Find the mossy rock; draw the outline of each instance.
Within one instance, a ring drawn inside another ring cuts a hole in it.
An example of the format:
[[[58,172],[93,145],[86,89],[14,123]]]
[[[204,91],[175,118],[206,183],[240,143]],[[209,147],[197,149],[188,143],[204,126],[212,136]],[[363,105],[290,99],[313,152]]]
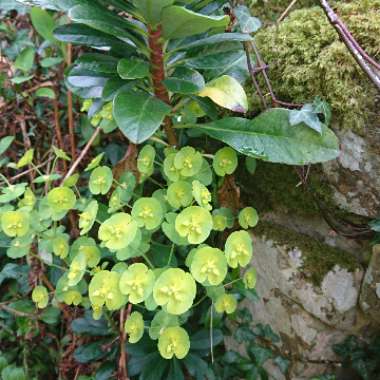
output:
[[[322,96],[332,105],[334,125],[341,129],[352,129],[364,135],[367,125],[379,125],[380,117],[376,111],[376,89],[359,67],[329,22],[321,7],[314,7],[296,10],[290,13],[286,19],[277,26],[263,28],[257,35],[257,42],[264,59],[270,66],[270,76],[274,88],[279,98],[284,100],[302,103],[312,101],[315,96]],[[378,37],[380,33],[380,0],[356,0],[352,1],[337,2],[333,4],[337,13],[344,21],[361,46],[375,59],[380,60],[380,46],[378,42]]]
[[[337,265],[342,268],[347,269],[347,271],[352,272],[361,267],[357,259],[351,254],[347,252],[323,243],[307,235],[299,233],[285,227],[271,223],[266,222],[262,222],[252,231],[255,235],[260,236],[272,241],[277,245],[283,246],[290,250],[297,248],[302,252],[302,256],[303,264],[302,271],[309,280],[316,286],[320,286],[326,274],[330,271]]]

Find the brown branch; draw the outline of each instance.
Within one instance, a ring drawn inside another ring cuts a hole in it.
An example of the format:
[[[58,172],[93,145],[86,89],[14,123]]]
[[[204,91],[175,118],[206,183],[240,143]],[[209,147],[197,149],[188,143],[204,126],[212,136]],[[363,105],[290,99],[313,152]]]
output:
[[[292,0],[290,4],[288,6],[280,16],[277,21],[277,24],[281,22],[288,14],[294,6],[298,0]]]
[[[119,324],[120,346],[120,354],[118,366],[118,380],[129,380],[127,366],[128,356],[125,347],[127,336],[124,326],[125,322],[128,318],[131,312],[132,304],[128,304],[127,311],[124,306],[120,311],[119,318]]]
[[[370,80],[377,88],[380,92],[380,77],[371,66],[372,65],[378,70],[380,70],[380,65],[370,57],[365,52],[351,34],[344,23],[340,19],[334,11],[330,6],[327,0],[320,0],[320,4],[324,11],[331,24],[335,29],[339,35],[349,51],[358,64],[368,77]]]
[[[77,159],[76,158],[76,144],[75,137],[74,124],[73,103],[73,99],[72,92],[68,90],[67,95],[67,99],[68,121],[68,129],[70,142],[71,154],[73,160]],[[67,65],[70,66],[72,62],[72,45],[68,43],[67,50]]]
[[[148,38],[150,53],[151,73],[153,85],[154,92],[157,97],[158,98],[169,105],[170,105],[170,100],[168,92],[164,86],[163,81],[165,78],[165,72],[163,48],[162,39],[162,29],[159,25],[156,30],[152,30],[149,26],[148,33],[149,33]],[[164,128],[169,144],[173,146],[177,146],[177,137],[172,125],[172,122],[169,116],[167,116],[164,121]]]
[[[73,174],[80,163],[81,162],[88,152],[91,146],[100,132],[101,128],[97,127],[94,132],[93,134],[80,154],[75,161],[66,174],[62,182],[62,183]]]

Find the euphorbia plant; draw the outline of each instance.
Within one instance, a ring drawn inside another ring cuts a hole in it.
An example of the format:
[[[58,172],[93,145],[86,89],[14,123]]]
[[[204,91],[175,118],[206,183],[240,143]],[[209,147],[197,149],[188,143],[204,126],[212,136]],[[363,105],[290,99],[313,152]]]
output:
[[[118,128],[128,140],[130,148],[143,143],[136,158],[128,148],[129,170],[114,170],[103,163],[103,154],[95,157],[80,175],[73,175],[73,170],[56,186],[50,186],[61,174],[40,175],[43,186],[32,191],[26,184],[8,185],[2,189],[1,202],[6,204],[0,211],[2,232],[11,239],[8,255],[15,258],[26,256],[43,261],[56,269],[50,302],[79,306],[91,311],[94,319],[107,318],[113,326],[114,313],[119,311],[130,344],[138,344],[146,329],[155,349],[165,359],[183,359],[189,373],[198,375],[191,343],[198,311],[207,303],[207,321],[213,329],[214,312],[233,314],[237,306],[238,293],[255,286],[255,273],[251,267],[244,274],[239,271],[249,266],[253,252],[251,239],[247,229],[257,224],[257,212],[251,207],[240,210],[217,198],[218,190],[225,178],[233,174],[238,165],[238,153],[263,160],[293,164],[306,164],[334,159],[338,152],[337,141],[333,133],[320,121],[316,131],[304,124],[291,125],[295,115],[286,109],[272,109],[252,119],[248,118],[249,102],[243,86],[249,76],[243,42],[250,40],[254,21],[244,8],[236,24],[223,11],[223,2],[211,1],[137,0],[133,1],[43,0],[37,4],[67,12],[72,22],[56,29],[54,35],[58,40],[91,48],[91,52],[84,52],[66,72],[66,84],[83,102],[83,112],[87,112],[96,130],[109,135]],[[205,134],[230,146],[208,151],[191,146],[192,137]],[[47,307],[49,292],[39,283],[32,293],[37,307]],[[29,151],[15,166],[33,165],[33,151]],[[56,161],[69,159],[65,153],[55,148]],[[68,224],[68,214],[79,214],[77,225]],[[158,376],[165,378],[169,364],[163,362]],[[75,168],[82,162],[78,161],[71,167]],[[121,338],[121,353],[125,349]]]

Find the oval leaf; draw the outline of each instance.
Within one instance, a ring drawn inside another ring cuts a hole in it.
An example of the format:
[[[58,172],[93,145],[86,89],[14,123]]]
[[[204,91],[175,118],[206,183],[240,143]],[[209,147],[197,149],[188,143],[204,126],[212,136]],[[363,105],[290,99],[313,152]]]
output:
[[[265,161],[295,165],[305,165],[315,163],[324,162],[335,159],[339,154],[339,143],[337,138],[333,132],[325,126],[323,126],[321,136],[304,124],[295,126],[291,126],[289,122],[289,110],[277,108],[266,111],[252,120],[241,118],[227,118],[200,126],[205,133],[213,138],[220,140],[229,145],[241,153],[252,157],[259,158]]]
[[[127,58],[123,58],[118,62],[117,71],[121,78],[126,79],[133,79],[144,78],[149,76],[149,64],[143,60],[131,58],[131,59]]]
[[[205,88],[199,93],[199,96],[204,97],[208,97],[214,102],[220,106],[236,112],[244,113],[248,111],[248,100],[244,89],[236,79],[232,77],[227,75],[223,75],[207,84]]]
[[[114,117],[119,128],[126,137],[135,144],[139,144],[151,137],[160,126],[166,115],[170,112],[171,108],[166,104],[157,98],[141,91],[122,91],[115,97],[113,111]]]
[[[203,77],[198,71],[184,67],[178,67],[175,71],[170,77],[163,81],[163,83],[168,90],[174,93],[187,94],[193,94],[197,93],[203,89],[205,85],[205,82]]]

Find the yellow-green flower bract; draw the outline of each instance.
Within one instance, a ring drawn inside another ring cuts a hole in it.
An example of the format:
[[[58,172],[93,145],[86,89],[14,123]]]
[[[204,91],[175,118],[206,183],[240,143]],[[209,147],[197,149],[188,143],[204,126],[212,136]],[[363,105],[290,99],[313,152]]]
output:
[[[221,313],[226,312],[227,314],[231,314],[236,311],[237,306],[237,302],[236,298],[232,295],[228,294],[223,294],[218,297],[215,303],[215,310],[219,313]]]
[[[212,199],[210,191],[201,182],[195,179],[192,183],[192,193],[194,197],[194,198],[198,205],[208,210],[212,210],[212,206],[210,204],[210,203]]]
[[[199,206],[190,206],[182,211],[177,217],[175,221],[175,228],[178,234],[182,237],[186,238],[190,244],[199,244],[203,242],[208,238],[213,226],[213,222],[212,217],[209,211]]]
[[[99,229],[98,234],[99,239],[103,242],[106,247],[114,251],[122,249],[129,245],[134,239],[138,229],[136,222],[132,220],[132,218],[129,214],[125,213],[117,213],[102,223]]]
[[[192,192],[192,188],[189,182],[179,180],[179,181],[170,184],[167,190],[167,200],[172,207],[176,209],[182,207],[186,207],[190,205],[193,199]]]
[[[94,239],[85,237],[81,237],[76,239],[71,248],[71,255],[74,256],[80,253],[84,253],[86,260],[86,265],[90,268],[95,267],[99,262],[101,257],[101,253]]]
[[[162,357],[166,359],[172,359],[174,355],[178,359],[182,359],[188,354],[190,347],[190,340],[186,330],[178,326],[173,327],[169,327],[165,329],[160,336],[158,342],[158,349]]]
[[[164,173],[169,180],[173,182],[175,182],[179,180],[181,176],[180,171],[180,170],[176,168],[174,164],[174,160],[176,156],[176,153],[171,153],[165,158],[164,163],[163,169]]]
[[[144,197],[139,199],[134,203],[131,214],[134,220],[138,225],[140,227],[144,227],[148,230],[152,230],[158,227],[162,223],[163,217],[163,211],[159,201],[155,198],[151,197]]]
[[[154,147],[150,145],[145,145],[141,150],[139,153],[137,160],[137,167],[138,171],[146,176],[150,176],[153,174],[154,170],[154,162],[156,153]]]
[[[30,188],[27,188],[25,191],[23,198],[21,199],[19,203],[19,207],[26,207],[33,208],[36,203],[36,197],[33,192]]]
[[[136,304],[144,301],[151,295],[155,281],[155,277],[153,271],[149,269],[145,264],[141,263],[136,263],[129,266],[127,270],[122,273],[120,280],[120,289],[121,293],[129,296],[129,303]]]
[[[98,272],[93,276],[89,285],[89,296],[91,304],[96,307],[99,308],[105,305],[108,310],[117,310],[123,306],[126,303],[127,299],[120,291],[119,287],[120,275],[118,272],[114,271],[103,270]]]
[[[32,298],[33,302],[35,302],[38,308],[42,309],[46,307],[47,306],[49,301],[49,297],[47,289],[43,286],[36,286],[33,290],[32,294]]]
[[[53,245],[53,252],[54,254],[62,259],[66,258],[69,252],[69,241],[68,243],[69,237],[66,235],[61,234],[54,238],[52,243]]]
[[[180,175],[184,177],[191,177],[197,174],[201,169],[203,162],[203,156],[192,147],[186,146],[177,153],[174,158],[174,165],[176,169],[180,171]]]
[[[178,326],[179,324],[179,318],[178,316],[167,313],[163,310],[159,310],[154,316],[151,322],[149,330],[149,334],[150,338],[154,340],[158,339],[161,333],[165,328],[169,327]]]
[[[47,197],[47,201],[50,208],[56,213],[60,213],[69,211],[75,207],[76,199],[75,193],[70,188],[66,187],[58,187],[53,189],[48,193]]]
[[[223,231],[227,228],[227,218],[225,215],[219,214],[214,214],[212,215],[213,221],[213,230],[222,232]]]
[[[252,257],[253,250],[252,245],[252,240],[248,232],[244,231],[236,231],[231,233],[227,239],[225,245],[225,252],[227,260],[228,265],[232,268],[237,268],[239,264],[241,267],[245,267],[250,261]]]
[[[153,290],[154,301],[159,305],[165,307],[166,311],[171,314],[177,315],[185,313],[191,307],[196,294],[196,284],[192,276],[188,273],[178,268],[171,268],[164,271],[158,278],[155,283]]]
[[[90,177],[89,186],[91,193],[95,195],[100,194],[107,194],[111,188],[113,180],[113,176],[112,171],[109,167],[104,166],[100,166],[93,170]]]
[[[127,319],[124,326],[125,332],[127,333],[129,338],[128,341],[133,344],[138,342],[142,337],[144,333],[144,325],[143,316],[138,312],[133,312]]]
[[[219,176],[224,176],[227,174],[232,174],[236,170],[238,163],[237,154],[232,148],[228,147],[224,147],[216,152],[213,161],[213,166],[215,173]]]
[[[208,246],[201,248],[197,249],[191,261],[191,265],[190,270],[192,274],[196,281],[206,286],[212,285],[213,286],[219,285],[225,279],[227,272],[227,263],[226,258],[223,252],[217,248],[213,248]]]
[[[250,268],[244,273],[243,278],[243,282],[246,288],[249,289],[254,289],[256,285],[257,277],[256,269],[254,268]]]
[[[68,305],[73,305],[77,306],[81,303],[83,298],[79,289],[79,285],[70,287],[68,279],[67,274],[64,274],[58,281],[56,287],[55,296],[58,301],[66,303]]]
[[[79,227],[81,231],[80,234],[83,235],[89,232],[91,229],[96,219],[97,214],[98,210],[98,204],[96,200],[92,200],[87,206],[80,215],[79,220]]]
[[[69,270],[67,275],[68,281],[69,286],[75,286],[82,278],[85,272],[87,263],[86,256],[83,252],[79,252],[73,259],[70,265]]]
[[[1,226],[2,230],[7,236],[12,237],[20,237],[24,236],[28,233],[30,226],[30,221],[29,214],[23,211],[18,210],[16,211],[6,211],[1,214]]]
[[[246,207],[240,211],[238,218],[239,223],[242,228],[247,229],[251,227],[255,227],[257,225],[259,218],[256,210],[252,207]]]

